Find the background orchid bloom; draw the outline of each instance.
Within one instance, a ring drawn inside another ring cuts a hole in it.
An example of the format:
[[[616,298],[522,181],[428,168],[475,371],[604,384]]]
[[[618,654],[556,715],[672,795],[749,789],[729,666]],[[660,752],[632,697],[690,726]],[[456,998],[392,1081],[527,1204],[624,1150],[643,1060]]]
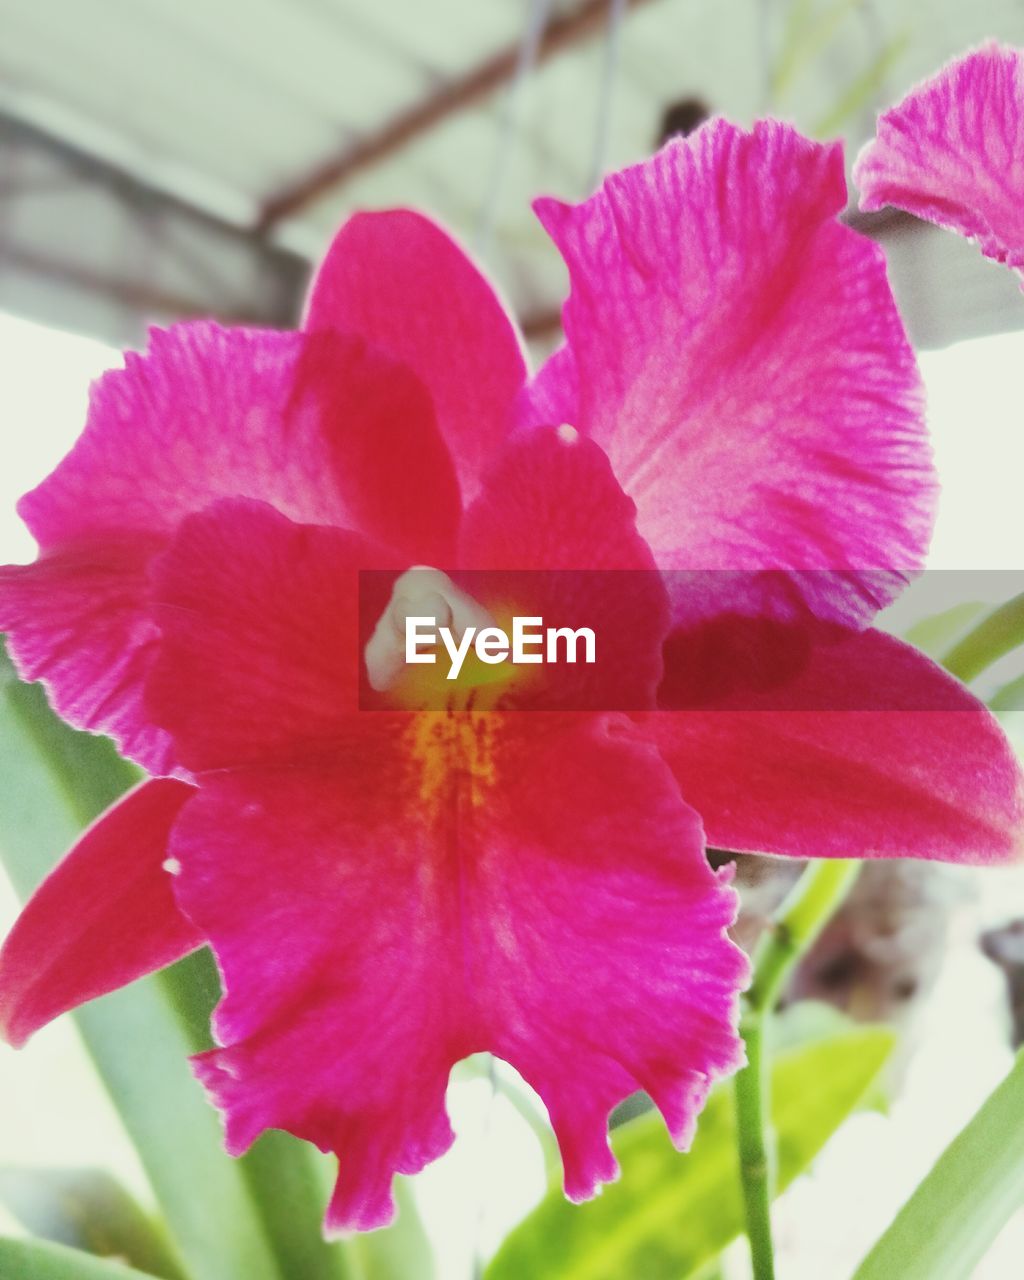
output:
[[[578,208],[542,201],[538,210],[570,265],[565,346],[529,381],[516,333],[488,285],[444,232],[410,211],[357,216],[340,231],[318,273],[303,331],[286,334],[178,325],[97,385],[85,433],[67,459],[20,507],[42,550],[38,563],[0,576],[0,621],[23,676],[45,680],[56,707],[75,725],[112,733],[126,753],[156,774],[86,834],[30,902],[0,956],[0,1012],[15,1042],[58,1013],[208,940],[225,978],[213,1049],[195,1068],[225,1115],[229,1150],[239,1153],[266,1127],[282,1127],[340,1155],[328,1228],[378,1227],[392,1215],[392,1175],[420,1169],[452,1142],[443,1096],[453,1062],[486,1048],[514,1064],[545,1100],[563,1153],[567,1194],[582,1199],[616,1172],[606,1135],[609,1108],[639,1087],[648,1090],[683,1147],[711,1082],[742,1060],[734,1018],[747,963],[727,937],[735,895],[705,861],[705,843],[785,854],[1005,861],[1021,851],[1021,772],[989,713],[929,660],[865,625],[922,562],[936,496],[916,370],[876,247],[836,221],[846,199],[841,147],[819,145],[774,122],[747,132],[716,121],[609,181]],[[360,661],[374,623],[358,610],[360,570],[402,572],[419,563],[472,573],[605,571],[654,586],[613,612],[636,669],[630,714],[602,711],[603,685],[587,711],[360,710]],[[751,650],[772,678],[721,664]],[[120,930],[139,902],[146,929]]]
[[[864,149],[853,172],[861,193],[861,208],[874,211],[890,204],[976,241],[984,254],[1024,274],[1024,52],[992,42],[955,60],[879,118],[877,138]]]

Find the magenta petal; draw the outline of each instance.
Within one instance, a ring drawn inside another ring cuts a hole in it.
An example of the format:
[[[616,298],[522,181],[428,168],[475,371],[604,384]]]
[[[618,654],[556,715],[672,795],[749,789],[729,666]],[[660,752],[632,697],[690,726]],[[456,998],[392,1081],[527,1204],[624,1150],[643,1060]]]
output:
[[[557,412],[603,445],[623,488],[637,501],[639,528],[662,567],[705,569],[811,568],[874,571],[869,591],[851,589],[847,614],[862,621],[883,569],[894,571],[885,591],[895,595],[906,573],[920,566],[931,529],[935,489],[916,366],[890,291],[880,249],[835,221],[846,198],[841,147],[810,142],[782,123],[762,122],[750,134],[718,119],[687,139],[671,143],[651,160],[612,176],[597,194],[577,207],[541,200],[537,212],[568,262],[573,289],[564,312],[568,345],[537,378],[535,410],[520,405],[520,420],[547,421]],[[574,384],[579,390],[574,412],[568,407]]]
[[[442,558],[452,553],[460,506],[454,473],[425,391],[410,372],[353,338],[222,329],[212,324],[190,324],[152,333],[147,354],[126,356],[125,369],[108,373],[94,386],[86,429],[72,451],[48,479],[22,500],[19,510],[42,548],[36,566],[0,571],[0,629],[11,632],[10,650],[23,675],[44,680],[60,713],[79,727],[111,733],[124,751],[156,774],[175,768],[166,739],[144,713],[139,700],[154,638],[146,578],[147,564],[185,516],[226,495],[259,498],[295,519],[353,525],[394,546],[402,558]]]
[[[330,760],[319,767],[211,777],[177,827],[173,847],[184,869],[175,886],[182,904],[212,936],[227,988],[214,1022],[222,1047],[197,1060],[197,1072],[225,1113],[229,1151],[240,1152],[267,1126],[282,1127],[340,1155],[339,1182],[327,1216],[330,1228],[374,1227],[390,1220],[392,1175],[419,1169],[452,1141],[443,1098],[451,1065],[469,1052],[490,1049],[517,1067],[545,1100],[563,1151],[568,1194],[583,1199],[616,1171],[606,1138],[608,1109],[640,1086],[652,1093],[678,1142],[685,1143],[710,1082],[739,1063],[735,996],[747,973],[745,960],[724,934],[735,913],[734,896],[706,865],[700,828],[653,749],[600,719],[492,718],[492,757],[457,815],[459,801],[458,738],[438,739],[439,719],[402,719],[373,714],[347,767]]]
[[[204,939],[174,904],[171,876],[164,867],[170,831],[184,804],[195,794],[193,788],[179,782],[160,780],[142,784],[100,817],[35,891],[0,950],[0,1031],[16,1047],[59,1014],[168,964],[201,945]]]
[[[162,542],[144,534],[115,533],[103,538],[84,539],[26,566],[0,566],[0,632],[7,632],[7,648],[21,676],[27,680],[45,679],[53,708],[72,725],[111,736],[124,754],[160,776],[177,771],[177,757],[167,734],[144,715],[139,696],[156,651],[159,632],[143,606],[148,594],[147,573],[149,561]]]
[[[572,348],[564,344],[546,360],[537,374],[523,389],[516,402],[515,413],[516,426],[576,424],[580,418],[580,394],[578,372]]]
[[[647,1090],[661,1111],[675,1144],[686,1148],[710,1083],[737,1068],[743,1056],[736,1032],[737,994],[746,980],[747,960],[725,935],[736,908],[735,895],[707,865],[700,819],[679,797],[650,744],[630,738],[615,718],[595,719],[540,736],[521,724],[522,748],[511,757],[501,819],[481,868],[474,925],[482,958],[480,973],[495,975],[489,993],[490,1048],[518,1068],[547,1104],[563,1157],[566,1193],[583,1200],[616,1173],[605,1135],[608,1110],[636,1088]]]
[[[333,333],[320,333],[308,336],[297,369],[289,422],[305,413],[320,420],[320,433],[326,441],[331,476],[339,497],[332,523],[353,528],[385,545],[410,562],[447,563],[453,554],[461,512],[461,499],[453,461],[440,432],[428,391],[410,369],[356,339]],[[319,519],[316,511],[303,512],[269,496],[278,509],[296,518]],[[291,447],[304,452],[310,447],[298,438]]]
[[[221,328],[205,321],[152,331],[144,354],[126,353],[125,367],[105,374],[93,387],[86,429],[68,456],[39,487],[22,499],[18,510],[44,550],[112,531],[128,530],[167,535],[186,514],[222,496],[243,495],[270,501],[295,518],[328,521],[346,514],[331,473],[322,421],[315,404],[303,403],[295,385],[300,362],[308,344],[301,334]]]
[[[495,292],[464,251],[434,223],[414,211],[399,209],[353,216],[337,234],[316,276],[309,302],[306,329],[335,329],[360,334],[381,350],[410,367],[430,391],[442,432],[454,457],[463,493],[472,498],[489,454],[502,439],[509,424],[513,403],[525,380],[526,370],[518,336]]]
[[[264,503],[227,499],[184,521],[178,534],[154,568],[154,614],[162,629],[162,642],[146,688],[145,707],[152,720],[171,732],[183,762],[196,773],[260,761],[285,761],[333,750],[348,716],[357,711],[362,638],[377,618],[360,619],[359,570],[380,566],[379,552],[364,540],[342,529],[295,524]]]
[[[580,436],[572,427],[515,433],[496,457],[481,494],[465,514],[459,538],[460,568],[522,570],[528,572],[556,572],[580,569],[658,573],[651,551],[636,529],[636,505],[622,490],[603,451],[595,443]]]
[[[871,629],[834,645],[817,647],[792,680],[765,690],[733,689],[711,710],[663,711],[644,719],[645,730],[656,740],[686,796],[702,815],[710,844],[722,848],[805,857],[910,857],[978,864],[1009,862],[1024,855],[1024,778],[1021,767],[992,714],[961,685],[917,650]]]
[[[985,255],[1024,273],[1024,54],[1021,50],[990,43],[948,65],[879,118],[877,137],[864,149],[853,171],[864,210],[878,210],[890,204],[976,241]]]
[[[479,496],[466,512],[460,534],[460,568],[472,571],[468,588],[499,618],[512,613],[543,618],[548,625],[591,628],[599,638],[594,666],[545,667],[542,678],[547,705],[559,708],[636,709],[653,705],[662,670],[662,646],[669,623],[666,593],[648,546],[636,530],[636,506],[622,491],[601,448],[569,427],[515,433],[500,453]]]

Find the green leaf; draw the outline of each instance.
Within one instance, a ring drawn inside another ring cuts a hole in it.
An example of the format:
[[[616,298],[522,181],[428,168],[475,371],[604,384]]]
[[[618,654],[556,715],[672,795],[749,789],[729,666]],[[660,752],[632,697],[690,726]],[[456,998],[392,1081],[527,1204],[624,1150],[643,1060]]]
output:
[[[0,710],[3,732],[0,738],[0,759],[3,763],[3,828],[19,846],[31,837],[33,827],[38,825],[43,838],[71,839],[143,776],[138,768],[121,758],[109,739],[70,730],[49,708],[41,686],[21,683],[0,647]],[[26,874],[31,879],[41,878],[64,849],[52,853],[43,847],[36,854],[25,852]],[[39,813],[38,803],[44,799],[55,808]]]
[[[347,1257],[352,1249],[339,1241],[327,1242],[322,1235],[322,1218],[331,1191],[333,1162],[310,1145],[278,1130],[263,1134],[238,1163],[251,1194],[271,1248],[285,1277],[300,1276],[305,1280],[349,1280],[353,1273]],[[204,949],[158,976],[182,1024],[189,1042],[189,1052],[201,1052],[211,1047],[210,1017],[220,995],[220,982],[211,953]]]
[[[617,1280],[624,1276],[643,1276],[645,1280],[686,1280],[716,1257],[727,1244],[742,1232],[744,1219],[736,1162],[736,1127],[733,1089],[726,1084],[715,1088],[702,1114],[691,1153],[683,1157],[673,1150],[658,1115],[645,1115],[617,1129],[612,1141],[623,1170],[620,1181],[608,1187],[600,1198],[577,1208],[567,1203],[558,1187],[553,1187],[536,1211],[511,1233],[487,1270],[487,1280]],[[777,1056],[772,1075],[772,1116],[778,1143],[779,1191],[806,1169],[831,1135],[869,1092],[894,1045],[894,1034],[882,1028],[861,1028],[837,1033]]]
[[[116,1262],[98,1259],[90,1255],[54,1243],[0,1238],[0,1275],[6,1280],[151,1280],[143,1272]]]
[[[929,656],[937,660],[992,607],[980,601],[960,602],[941,612],[919,620],[906,631],[903,638]]]
[[[331,1189],[333,1160],[323,1156],[309,1144],[281,1131],[270,1131],[260,1137],[242,1161],[243,1169],[283,1274],[310,1280],[348,1280],[358,1274],[352,1267],[353,1244],[324,1240],[322,1221]],[[402,1230],[402,1222],[390,1230]]]
[[[151,1276],[169,1280],[184,1280],[185,1275],[161,1229],[110,1174],[100,1169],[62,1170],[27,1168],[0,1168],[0,1201],[31,1235],[103,1257],[117,1257]]]
[[[948,1148],[855,1273],[854,1280],[966,1280],[1008,1219],[1024,1202],[1024,1050],[1007,1078],[999,1085]]]
[[[194,1280],[220,1280],[237,1276],[252,1280],[279,1280],[287,1273],[278,1268],[243,1167],[223,1153],[219,1119],[190,1073],[186,1060],[195,1043],[178,1011],[182,980],[203,961],[196,958],[85,1006],[75,1016],[88,1051],[136,1147],[173,1236]],[[25,899],[78,834],[81,826],[95,816],[137,778],[136,770],[119,758],[107,740],[69,730],[50,711],[39,687],[18,683],[5,660],[0,670],[0,853],[17,893]]]
[[[994,712],[1019,711],[1024,710],[1024,674],[1000,687],[989,701],[989,705]]]
[[[973,680],[1002,657],[1024,643],[1024,593],[1020,593],[989,612],[945,654],[942,661],[947,670],[966,683]]]

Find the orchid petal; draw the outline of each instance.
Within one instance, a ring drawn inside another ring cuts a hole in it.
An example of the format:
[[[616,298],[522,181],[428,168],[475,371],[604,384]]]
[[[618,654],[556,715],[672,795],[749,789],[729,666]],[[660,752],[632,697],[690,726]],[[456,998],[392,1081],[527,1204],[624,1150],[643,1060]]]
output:
[[[593,666],[548,666],[544,673],[544,693],[534,690],[534,707],[540,699],[560,709],[636,709],[652,705],[662,672],[661,648],[669,623],[666,593],[647,544],[636,530],[636,506],[622,491],[601,448],[565,424],[560,428],[519,433],[511,438],[488,475],[480,495],[466,513],[460,535],[460,567],[469,571],[470,589],[498,616],[505,616],[512,601],[517,614],[542,618],[547,625],[591,628],[598,638]]]
[[[379,551],[358,536],[339,529],[295,524],[264,503],[227,499],[188,519],[154,570],[154,612],[164,636],[147,684],[145,703],[148,716],[171,732],[184,763],[197,772],[255,762],[298,759],[332,750],[345,731],[346,719],[357,711],[362,651],[376,617],[360,616],[359,570],[380,566]]]
[[[202,935],[176,907],[167,868],[169,832],[185,804],[195,793],[192,787],[167,779],[142,783],[99,818],[36,890],[0,950],[0,1028],[8,1042],[20,1046],[30,1035],[63,1012],[169,964],[203,944]]]
[[[70,724],[111,735],[123,753],[157,775],[171,775],[180,769],[169,736],[142,712],[140,692],[156,651],[159,631],[144,607],[148,597],[147,573],[150,560],[163,544],[159,538],[126,532],[82,539],[27,566],[0,567],[0,630],[8,633],[7,647],[23,680],[44,680],[52,706]]]
[[[462,248],[433,222],[412,210],[400,209],[355,215],[339,230],[314,280],[305,323],[308,330],[335,329],[360,334],[385,353],[409,366],[431,393],[439,424],[455,459],[462,490],[468,500],[474,496],[489,455],[502,439],[510,421],[513,403],[524,382],[526,370],[518,335],[493,289]]]
[[[147,354],[126,356],[126,368],[106,374],[95,386],[86,430],[63,464],[19,505],[21,513],[42,547],[36,565],[0,570],[0,629],[10,632],[9,648],[22,676],[47,682],[56,707],[73,725],[114,735],[123,751],[157,774],[176,767],[165,736],[154,727],[140,705],[141,686],[152,657],[155,631],[148,612],[147,565],[184,516],[221,497],[237,495],[265,499],[293,518],[355,525],[392,544],[406,557],[450,555],[459,512],[458,488],[428,400],[413,375],[356,339],[223,329],[211,324],[191,324],[153,332]],[[411,469],[395,470],[396,450]]]
[[[867,591],[853,582],[844,606],[826,600],[810,602],[840,620],[869,621],[880,589],[883,604],[921,564],[933,520],[935,485],[923,421],[919,375],[886,279],[881,250],[835,220],[846,198],[841,147],[810,142],[785,125],[762,121],[748,134],[718,119],[644,163],[611,176],[596,195],[575,208],[545,199],[536,211],[568,262],[573,290],[563,312],[568,345],[538,377],[538,406],[519,405],[519,421],[548,421],[556,412],[606,448],[619,481],[638,505],[638,526],[662,568],[710,570],[807,569],[854,570],[872,575]]]
[[[546,1101],[563,1152],[567,1192],[581,1200],[616,1173],[607,1138],[607,1112],[623,1097],[642,1086],[656,1099],[678,1144],[686,1145],[710,1082],[739,1063],[735,996],[747,972],[744,958],[725,936],[736,902],[705,862],[699,819],[678,800],[673,781],[650,747],[596,717],[555,718],[541,734],[537,716],[500,717],[490,722],[496,736],[477,805],[457,768],[444,774],[436,767],[456,739],[438,745],[429,722],[386,714],[371,716],[358,752],[346,763],[211,776],[175,831],[174,850],[184,869],[175,886],[183,906],[212,935],[227,993],[214,1018],[220,1047],[196,1061],[197,1072],[225,1114],[228,1149],[240,1153],[267,1126],[284,1128],[340,1155],[339,1179],[326,1221],[333,1230],[382,1226],[393,1214],[390,1186],[394,1172],[413,1172],[444,1151],[453,1139],[443,1101],[451,1065],[468,1053],[489,1048],[516,1066]],[[438,752],[424,769],[422,751]]]
[[[809,651],[800,669],[763,688],[732,686],[706,709],[664,700],[666,709],[643,719],[645,730],[657,741],[686,798],[702,813],[709,842],[720,848],[803,857],[910,857],[976,864],[1002,863],[1024,857],[1024,774],[994,716],[958,682],[916,650],[883,633],[870,630]]]
[[[854,169],[854,178],[861,191],[861,207],[869,212],[891,205],[976,241],[984,254],[1024,274],[1024,51],[991,42],[966,56],[955,60],[879,118],[877,137],[864,149]]]

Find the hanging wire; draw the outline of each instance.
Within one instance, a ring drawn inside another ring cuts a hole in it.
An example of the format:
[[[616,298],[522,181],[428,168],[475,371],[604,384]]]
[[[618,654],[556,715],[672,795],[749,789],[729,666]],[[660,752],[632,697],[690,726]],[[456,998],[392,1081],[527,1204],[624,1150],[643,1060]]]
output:
[[[600,86],[595,137],[587,194],[597,187],[604,175],[608,157],[613,95],[620,54],[622,24],[628,0],[609,0],[609,5],[604,62]]]
[[[772,0],[759,0],[756,10],[756,30],[758,49],[758,58],[761,72],[760,99],[758,106],[758,114],[763,116],[771,114],[774,108],[775,88],[775,73],[772,36],[773,16],[772,11]]]
[[[473,245],[480,257],[486,257],[491,247],[497,222],[501,199],[515,142],[515,137],[521,109],[522,92],[536,61],[538,50],[549,21],[553,0],[532,0],[526,27],[521,43],[515,71],[504,102],[499,138],[491,174]]]

